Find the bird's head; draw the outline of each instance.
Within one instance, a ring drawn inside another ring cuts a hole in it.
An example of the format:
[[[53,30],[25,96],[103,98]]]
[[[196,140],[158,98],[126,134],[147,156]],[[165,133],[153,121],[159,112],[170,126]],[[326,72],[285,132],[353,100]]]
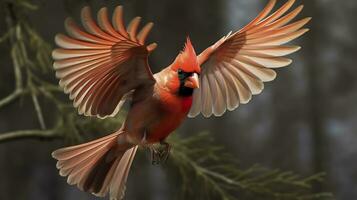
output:
[[[171,66],[171,70],[173,70],[177,75],[178,79],[180,83],[179,93],[184,96],[187,96],[192,95],[193,91],[195,88],[199,88],[199,79],[198,77],[201,71],[195,51],[191,42],[189,38],[188,37],[184,47],[184,48],[176,58],[174,62]]]

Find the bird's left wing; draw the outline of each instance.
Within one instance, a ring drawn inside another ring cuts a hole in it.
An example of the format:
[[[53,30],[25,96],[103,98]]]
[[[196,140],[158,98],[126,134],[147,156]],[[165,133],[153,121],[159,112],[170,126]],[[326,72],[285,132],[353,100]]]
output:
[[[137,34],[140,18],[136,17],[130,23],[127,28],[124,27],[123,18],[122,8],[120,5],[115,9],[111,23],[108,18],[107,9],[103,8],[98,12],[97,19],[97,23],[92,19],[89,7],[82,8],[81,19],[85,30],[83,30],[76,25],[71,18],[66,19],[65,26],[69,36],[58,34],[56,37],[56,43],[60,48],[54,50],[52,55],[55,60],[54,67],[56,71],[56,75],[60,80],[60,84],[64,89],[65,93],[69,93],[74,106],[78,109],[79,114],[83,114],[87,116],[96,116],[102,118],[115,115],[129,95],[138,88],[144,85],[153,85],[155,82],[147,61],[149,53],[156,47],[155,43],[148,45],[144,44],[147,36],[153,24],[149,23]]]
[[[275,79],[276,73],[273,69],[289,65],[293,61],[283,57],[300,49],[300,46],[282,46],[286,43],[304,34],[309,29],[301,29],[311,18],[306,18],[293,23],[289,23],[302,11],[302,5],[289,13],[285,14],[292,6],[296,0],[289,0],[280,8],[275,12],[269,15],[276,3],[276,0],[270,0],[268,4],[256,18],[241,30],[224,37],[201,53],[198,57],[198,61],[201,66],[200,83],[200,88],[195,90],[193,96],[193,104],[189,113],[189,117],[194,117],[201,113],[206,117],[210,117],[211,115],[220,116],[224,114],[228,108],[230,111],[235,109],[241,104],[245,104],[249,102],[252,96],[261,93],[264,87],[264,83]]]

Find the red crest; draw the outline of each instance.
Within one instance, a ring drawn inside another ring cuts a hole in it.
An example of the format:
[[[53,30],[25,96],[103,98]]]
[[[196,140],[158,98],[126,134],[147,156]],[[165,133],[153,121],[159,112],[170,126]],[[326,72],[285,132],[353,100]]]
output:
[[[177,57],[172,67],[174,70],[181,69],[186,72],[193,72],[200,73],[200,65],[199,67],[197,56],[194,48],[189,37],[188,36],[183,50]]]

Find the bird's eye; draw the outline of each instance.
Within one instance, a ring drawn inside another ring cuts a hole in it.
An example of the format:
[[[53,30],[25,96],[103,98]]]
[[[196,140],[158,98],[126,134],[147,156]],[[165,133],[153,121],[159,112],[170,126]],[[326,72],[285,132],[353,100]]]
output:
[[[183,71],[180,69],[178,69],[178,73],[181,74],[182,74]]]

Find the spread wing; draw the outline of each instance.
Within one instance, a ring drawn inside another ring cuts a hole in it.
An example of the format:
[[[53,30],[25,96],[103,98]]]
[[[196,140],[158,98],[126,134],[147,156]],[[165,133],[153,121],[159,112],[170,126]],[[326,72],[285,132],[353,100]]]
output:
[[[65,27],[68,33],[68,36],[61,34],[56,35],[55,41],[60,48],[54,50],[52,54],[55,61],[54,64],[56,75],[60,80],[59,85],[63,87],[65,92],[70,94],[70,98],[73,102],[74,107],[78,108],[78,112],[87,116],[96,116],[102,118],[115,115],[128,97],[135,89],[144,85],[154,84],[155,82],[147,61],[149,53],[157,47],[155,43],[147,46],[144,44],[147,36],[154,24],[149,23],[144,26],[138,34],[137,33],[141,17],[137,17],[132,20],[126,29],[123,23],[123,16],[122,7],[119,6],[115,9],[111,23],[108,18],[107,9],[103,8],[98,12],[97,19],[97,23],[92,19],[89,7],[84,7],[81,13],[81,17],[84,30],[77,26],[70,17],[65,22]]]
[[[302,5],[289,13],[287,13],[296,0],[289,0],[283,6],[269,16],[276,3],[276,0],[271,0],[268,4],[258,16],[246,26],[242,29],[232,34],[229,34],[205,50],[198,56],[199,64],[201,65],[200,88],[195,90],[193,96],[193,104],[189,113],[189,117],[194,117],[201,113],[206,117],[210,117],[211,115],[220,116],[224,114],[228,108],[230,111],[235,109],[241,104],[245,104],[249,102],[252,96],[261,93],[264,87],[264,82],[273,81],[276,77],[276,73],[273,69],[287,66],[293,61],[283,57],[300,49],[300,46],[285,46],[285,44],[297,38],[309,30],[302,28],[311,18],[306,18],[293,23],[289,23],[304,9]]]

